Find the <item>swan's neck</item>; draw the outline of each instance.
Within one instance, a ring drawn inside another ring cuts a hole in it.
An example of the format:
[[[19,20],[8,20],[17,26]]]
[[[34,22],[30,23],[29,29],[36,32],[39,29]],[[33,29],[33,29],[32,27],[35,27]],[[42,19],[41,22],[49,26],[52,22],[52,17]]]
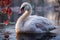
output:
[[[19,17],[16,23],[16,26],[21,26],[22,28],[22,25],[21,25],[29,15],[29,11],[26,10],[22,15],[22,16]]]
[[[26,10],[23,14],[24,15],[20,16],[19,20],[20,18],[20,21],[24,21],[30,14],[30,12]]]
[[[15,28],[16,32],[20,31],[21,29],[22,28],[23,28],[23,24],[25,20],[29,15],[29,11],[26,10],[24,14],[18,18],[17,22],[16,23]],[[23,30],[24,29],[22,29],[22,30]]]

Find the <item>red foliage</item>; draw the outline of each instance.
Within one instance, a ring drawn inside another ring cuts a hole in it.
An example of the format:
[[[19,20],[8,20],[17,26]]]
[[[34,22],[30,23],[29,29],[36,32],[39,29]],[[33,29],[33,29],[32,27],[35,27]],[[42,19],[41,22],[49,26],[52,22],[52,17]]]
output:
[[[2,0],[4,5],[7,6],[11,4],[11,0]]]
[[[12,11],[9,7],[6,11],[8,16],[10,16]]]
[[[6,9],[4,7],[2,10],[3,13],[6,13]]]
[[[3,7],[2,12],[8,14],[6,15],[10,16],[12,11],[8,6],[8,8],[4,8]]]
[[[0,0],[0,6],[4,5],[3,4],[2,0],[1,2]]]
[[[4,20],[3,24],[4,23],[6,25],[8,25],[9,21],[8,20]]]

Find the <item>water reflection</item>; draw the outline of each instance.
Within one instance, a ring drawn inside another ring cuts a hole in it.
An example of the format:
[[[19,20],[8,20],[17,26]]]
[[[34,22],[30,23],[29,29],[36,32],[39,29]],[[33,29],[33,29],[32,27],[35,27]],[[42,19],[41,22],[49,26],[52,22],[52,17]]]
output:
[[[26,33],[18,35],[17,40],[50,40],[54,37],[56,37],[56,34],[54,33],[45,33],[33,34],[24,34]]]
[[[19,35],[18,36],[16,39],[15,27],[14,25],[10,25],[5,27],[2,26],[0,26],[4,28],[0,28],[1,30],[0,31],[3,31],[1,32],[0,33],[0,40],[5,39],[3,38],[4,34],[6,34],[8,31],[9,39],[10,40],[60,40],[60,34],[58,34],[59,31],[56,32],[58,33],[45,33],[35,34],[31,34],[27,33],[29,34],[24,33]]]
[[[4,30],[4,25],[0,25],[0,33],[4,32],[5,28]]]

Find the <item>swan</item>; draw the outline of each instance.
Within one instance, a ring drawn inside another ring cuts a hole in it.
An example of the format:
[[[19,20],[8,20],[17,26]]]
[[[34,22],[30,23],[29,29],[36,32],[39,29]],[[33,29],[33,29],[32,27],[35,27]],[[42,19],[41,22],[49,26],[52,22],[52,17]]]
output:
[[[56,28],[52,21],[51,21],[44,17],[35,15],[31,15],[32,13],[32,7],[30,3],[26,2],[22,3],[22,4],[20,8],[20,11],[21,15],[18,19],[15,25],[15,28],[16,34],[23,32],[24,33],[39,33],[48,32],[52,30],[56,29]]]

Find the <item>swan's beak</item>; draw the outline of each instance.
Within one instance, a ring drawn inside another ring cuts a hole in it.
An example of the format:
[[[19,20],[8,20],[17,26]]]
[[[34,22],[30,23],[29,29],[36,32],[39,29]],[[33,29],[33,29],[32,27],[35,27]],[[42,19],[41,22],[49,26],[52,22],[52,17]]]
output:
[[[23,9],[20,9],[20,14],[23,14],[24,10],[23,12]]]

